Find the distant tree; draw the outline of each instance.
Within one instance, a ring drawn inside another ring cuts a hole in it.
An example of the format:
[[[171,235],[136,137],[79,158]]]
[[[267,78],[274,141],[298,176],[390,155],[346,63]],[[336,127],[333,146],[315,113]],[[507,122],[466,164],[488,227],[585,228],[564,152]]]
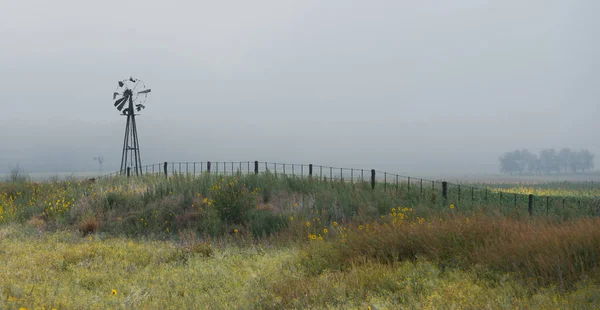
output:
[[[573,153],[571,149],[569,148],[562,148],[558,153],[558,163],[560,168],[564,170],[564,172],[568,172],[570,168],[570,161],[573,157]]]
[[[541,151],[539,157],[541,166],[541,170],[548,174],[552,173],[553,172],[560,172],[560,167],[558,157],[556,150],[552,149],[545,149]]]
[[[592,170],[594,167],[594,156],[590,151],[586,149],[583,149],[579,152],[580,154],[582,165],[582,169],[585,173],[586,170]]]
[[[568,161],[568,165],[571,171],[571,172],[576,173],[581,170],[582,172],[584,167],[583,162],[582,153],[580,152],[572,152],[569,157]]]
[[[517,150],[512,152],[506,152],[500,159],[501,168],[501,172],[510,174],[517,173],[522,173],[525,166],[525,162],[522,158],[521,151]]]
[[[594,168],[594,156],[588,149],[583,149],[578,152],[572,150],[568,148],[563,148],[558,152],[554,149],[544,149],[540,151],[539,156],[532,153],[525,149],[505,153],[499,159],[501,167],[500,168],[501,172],[510,174],[517,173],[522,173],[525,171],[532,173],[544,173],[548,174],[556,172],[557,173],[570,171],[574,173],[587,171]]]
[[[512,156],[512,152],[506,152],[504,155],[499,158],[500,162],[500,168],[501,172],[510,174],[514,173],[516,169],[516,165],[517,165]]]
[[[522,163],[523,163],[523,170],[527,169],[526,170],[531,173],[538,172],[539,172],[539,161],[537,155],[534,154],[530,152],[526,149],[522,149],[520,154]]]

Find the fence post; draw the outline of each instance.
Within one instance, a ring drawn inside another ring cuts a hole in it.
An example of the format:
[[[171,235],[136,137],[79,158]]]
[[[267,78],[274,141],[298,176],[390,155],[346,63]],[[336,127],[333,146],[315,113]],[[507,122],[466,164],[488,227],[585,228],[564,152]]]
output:
[[[375,178],[376,174],[375,173],[375,169],[372,169],[371,172],[371,186],[373,191],[375,188]]]
[[[462,186],[458,185],[458,202],[460,202],[461,198],[461,187]]]
[[[209,175],[211,172],[211,166],[212,166],[210,161],[207,161],[207,171]]]
[[[384,173],[384,192],[388,191],[387,190],[387,173]]]
[[[548,215],[549,212],[549,196],[547,196],[546,199],[546,209]]]
[[[447,199],[447,183],[448,182],[444,181],[442,183],[442,195],[444,199]]]
[[[528,211],[530,216],[532,216],[533,210],[533,195],[531,194],[529,194],[528,199]]]
[[[514,204],[516,208],[517,205],[517,193],[515,193],[514,196]]]
[[[309,164],[309,177],[312,177],[313,171],[313,165],[311,164]]]
[[[410,191],[410,182],[411,178],[409,177],[408,176],[407,189],[409,193]]]
[[[127,172],[126,173],[128,179],[130,176],[130,167],[127,167]]]
[[[165,177],[168,177],[168,163],[166,162],[164,162],[164,171]]]
[[[254,164],[254,173],[257,174],[258,174],[258,169],[259,169],[258,165],[258,161],[255,161]]]

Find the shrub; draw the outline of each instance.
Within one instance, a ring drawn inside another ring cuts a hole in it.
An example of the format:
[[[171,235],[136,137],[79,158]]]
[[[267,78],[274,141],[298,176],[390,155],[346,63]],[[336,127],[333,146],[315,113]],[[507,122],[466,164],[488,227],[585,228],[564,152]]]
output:
[[[248,212],[246,217],[250,230],[254,236],[269,235],[277,232],[281,230],[286,227],[288,222],[284,220],[281,216],[276,215],[270,210],[252,210]]]
[[[77,230],[85,236],[86,235],[96,232],[100,227],[100,223],[96,216],[91,216],[86,218],[85,218],[80,222],[79,222],[77,226]]]
[[[244,183],[240,182],[239,178],[231,177],[218,179],[217,182],[211,187],[210,194],[212,200],[211,203],[218,212],[222,220],[228,223],[241,224],[245,218],[245,214],[252,209],[256,202],[256,195],[259,191],[258,189],[250,190],[248,186]]]

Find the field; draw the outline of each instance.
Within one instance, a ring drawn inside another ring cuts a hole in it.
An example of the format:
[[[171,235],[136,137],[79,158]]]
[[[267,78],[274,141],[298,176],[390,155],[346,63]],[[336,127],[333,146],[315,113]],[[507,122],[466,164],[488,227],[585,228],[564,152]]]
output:
[[[156,308],[259,309],[316,308],[350,309],[439,308],[599,308],[600,298],[600,219],[593,216],[595,205],[560,209],[528,215],[526,206],[509,204],[497,199],[458,201],[451,194],[444,200],[436,191],[378,185],[374,191],[365,183],[355,184],[276,176],[267,173],[258,175],[217,176],[211,175],[106,179],[97,181],[13,182],[0,182],[0,308],[54,309]],[[531,185],[526,189],[499,184],[489,192],[542,191],[547,195],[562,196],[567,193],[575,199],[595,198],[598,189],[587,183],[549,184]]]

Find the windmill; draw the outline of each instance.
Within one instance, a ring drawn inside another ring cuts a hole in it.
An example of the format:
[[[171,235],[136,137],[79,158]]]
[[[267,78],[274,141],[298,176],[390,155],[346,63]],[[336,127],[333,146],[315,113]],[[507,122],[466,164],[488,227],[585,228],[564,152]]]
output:
[[[93,160],[98,162],[99,166],[100,175],[104,174],[103,173],[103,170],[104,156],[100,155],[101,156],[95,157],[94,156]]]
[[[120,173],[125,174],[128,168],[133,168],[136,176],[142,175],[141,161],[135,116],[140,114],[134,114],[145,108],[144,104],[148,95],[151,91],[141,80],[130,77],[129,79],[123,80],[118,82],[118,86],[113,95],[114,105],[122,114],[127,117],[123,146]]]

